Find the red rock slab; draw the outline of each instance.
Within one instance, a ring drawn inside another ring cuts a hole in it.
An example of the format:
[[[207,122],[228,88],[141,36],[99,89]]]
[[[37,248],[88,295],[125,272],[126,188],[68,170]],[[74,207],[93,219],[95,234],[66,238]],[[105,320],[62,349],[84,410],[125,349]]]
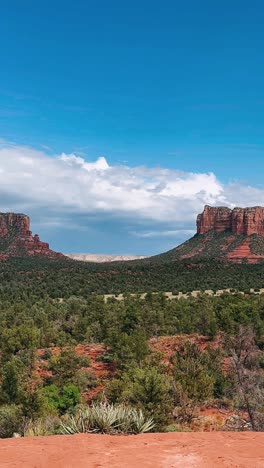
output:
[[[186,433],[148,434],[136,436],[81,435],[71,436],[61,436],[39,437],[16,439],[4,439],[0,441],[0,468],[121,468],[194,468],[264,468],[264,433],[242,433],[220,432],[217,433]]]
[[[251,252],[250,245],[250,239],[246,239],[242,244],[226,255],[227,258],[232,261],[236,261],[238,263],[243,260],[247,258],[248,263],[256,263],[260,260],[264,258],[263,255],[258,255]]]

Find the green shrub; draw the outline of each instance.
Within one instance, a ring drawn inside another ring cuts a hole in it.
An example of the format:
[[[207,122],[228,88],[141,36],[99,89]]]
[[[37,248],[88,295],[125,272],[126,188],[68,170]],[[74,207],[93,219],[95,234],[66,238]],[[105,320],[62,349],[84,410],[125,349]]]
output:
[[[163,373],[162,368],[152,366],[145,364],[145,368],[132,367],[119,378],[112,379],[106,389],[106,394],[110,401],[114,403],[122,403],[131,405],[143,411],[146,417],[152,417],[158,430],[163,430],[168,423],[169,415],[173,407],[171,391],[172,380],[168,374]]]
[[[96,362],[102,362],[108,364],[113,362],[113,355],[109,353],[106,353],[102,355],[97,357],[96,360]]]
[[[42,389],[42,394],[45,400],[48,407],[55,412],[60,412],[58,413],[63,414],[66,412],[72,412],[76,405],[80,403],[80,392],[77,386],[73,384],[64,385],[61,390],[57,385],[54,384],[47,386]]]
[[[12,437],[14,433],[21,433],[23,424],[23,419],[22,410],[20,406],[14,405],[2,405],[0,408],[0,438],[7,438]]]
[[[43,436],[58,434],[60,433],[60,420],[58,416],[52,415],[47,416],[47,417],[34,420],[31,419],[26,422],[24,429],[24,437]]]
[[[80,355],[78,358],[78,363],[79,367],[89,367],[91,365],[91,361],[90,358],[84,355]]]
[[[41,354],[41,359],[44,360],[49,360],[51,358],[52,354],[50,350],[49,349],[45,349],[42,355]]]
[[[171,424],[167,426],[165,432],[181,432],[181,430],[178,425],[174,424]]]
[[[83,392],[87,390],[96,386],[97,386],[97,379],[95,375],[90,372],[79,370],[76,374],[74,379],[74,383],[78,388],[81,392]]]
[[[137,410],[131,407],[122,405],[101,404],[95,404],[90,407],[80,409],[76,415],[72,416],[68,416],[64,422],[62,422],[62,433],[66,434],[85,433],[92,432],[113,434],[114,433],[122,433],[137,434],[151,431],[155,425],[153,419],[146,419],[141,410]]]
[[[77,371],[81,369],[81,367],[86,367],[90,365],[90,360],[85,356],[78,356],[73,349],[64,349],[59,356],[51,356],[49,363],[49,368],[52,372],[52,381],[60,387],[64,385],[73,381]]]
[[[76,385],[72,384],[68,384],[63,387],[59,403],[59,409],[62,413],[65,412],[72,412],[74,409],[76,405],[80,403],[80,392]]]

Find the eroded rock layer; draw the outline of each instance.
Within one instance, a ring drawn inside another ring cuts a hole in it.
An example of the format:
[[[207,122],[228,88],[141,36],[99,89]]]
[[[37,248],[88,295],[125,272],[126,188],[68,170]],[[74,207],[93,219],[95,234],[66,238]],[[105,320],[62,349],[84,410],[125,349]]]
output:
[[[218,233],[230,230],[232,234],[249,236],[253,234],[264,236],[264,207],[259,206],[250,208],[235,208],[232,210],[226,207],[215,207],[205,206],[203,213],[197,216],[197,234],[204,234],[210,231]]]
[[[8,259],[11,256],[37,256],[56,257],[63,256],[62,254],[55,252],[49,248],[49,244],[41,241],[37,234],[33,236],[30,227],[30,219],[26,214],[6,213],[0,213],[0,260]]]
[[[160,256],[165,260],[184,261],[193,261],[224,260],[235,263],[256,263],[264,261],[264,207],[238,208],[231,209],[227,207],[215,207],[205,206],[203,213],[199,214],[197,218],[197,234],[193,237],[174,249]]]

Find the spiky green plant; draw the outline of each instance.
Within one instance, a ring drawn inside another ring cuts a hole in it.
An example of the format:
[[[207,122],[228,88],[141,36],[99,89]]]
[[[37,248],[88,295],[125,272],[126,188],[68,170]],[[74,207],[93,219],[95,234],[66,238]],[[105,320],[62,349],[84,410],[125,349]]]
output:
[[[150,419],[146,419],[142,411],[128,406],[99,403],[79,410],[76,415],[68,417],[66,421],[62,423],[61,429],[63,434],[89,433],[93,432],[100,433],[122,433],[137,434],[151,431],[155,425],[152,418]]]

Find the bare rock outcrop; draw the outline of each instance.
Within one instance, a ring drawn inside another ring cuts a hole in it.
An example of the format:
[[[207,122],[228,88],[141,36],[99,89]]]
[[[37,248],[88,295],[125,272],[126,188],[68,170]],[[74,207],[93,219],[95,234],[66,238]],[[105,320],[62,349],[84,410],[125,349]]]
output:
[[[6,260],[11,256],[15,256],[19,257],[24,256],[34,256],[57,257],[64,256],[60,253],[55,252],[49,248],[49,244],[41,241],[38,234],[33,236],[30,227],[30,219],[26,214],[6,213],[0,213],[0,260]]]
[[[203,260],[223,260],[235,263],[258,263],[264,261],[264,207],[259,206],[244,208],[237,208],[231,209],[227,207],[217,207],[205,206],[204,210],[197,218],[197,233],[196,235],[168,253],[167,256],[172,257],[176,260],[188,260],[192,259]]]
[[[205,206],[203,213],[198,215],[197,220],[197,234],[204,234],[210,231],[214,231],[215,233],[219,233],[230,230],[231,234],[248,236],[255,234],[260,236],[264,236],[264,207],[259,206],[248,208],[235,208],[232,210],[226,207],[215,207]]]

